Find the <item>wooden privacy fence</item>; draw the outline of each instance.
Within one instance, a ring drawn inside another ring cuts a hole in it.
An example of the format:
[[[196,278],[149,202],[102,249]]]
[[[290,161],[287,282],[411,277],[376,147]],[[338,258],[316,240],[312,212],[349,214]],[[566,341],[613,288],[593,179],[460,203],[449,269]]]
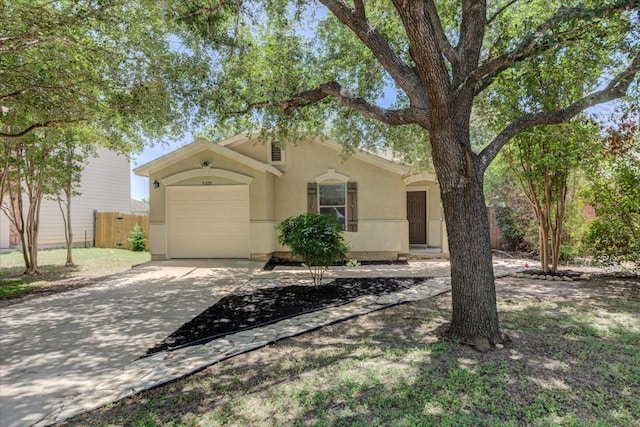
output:
[[[491,245],[492,249],[497,249],[502,250],[505,243],[506,243],[502,236],[502,232],[497,222],[494,211],[491,207],[487,207],[487,213],[489,221],[490,231],[490,235]]]
[[[130,249],[131,245],[128,239],[132,230],[134,229],[135,225],[140,225],[144,231],[147,240],[149,235],[149,216],[124,214],[117,212],[96,212],[94,224],[95,228],[94,237],[94,246],[102,248],[115,248]],[[146,249],[148,250],[148,239]]]

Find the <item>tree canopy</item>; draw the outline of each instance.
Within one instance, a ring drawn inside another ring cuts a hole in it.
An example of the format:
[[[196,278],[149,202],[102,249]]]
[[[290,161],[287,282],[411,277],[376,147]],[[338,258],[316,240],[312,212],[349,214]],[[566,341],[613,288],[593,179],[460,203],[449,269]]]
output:
[[[597,152],[596,162],[591,165],[589,177],[589,184],[585,190],[585,195],[595,210],[597,217],[590,225],[583,242],[597,260],[607,264],[620,265],[640,271],[640,108],[636,105],[627,110],[615,111],[604,133],[604,149]]]
[[[91,126],[95,142],[125,152],[140,148],[145,142],[145,138],[180,133],[197,111],[199,90],[207,81],[208,58],[189,39],[188,33],[180,32],[176,23],[184,11],[154,1],[96,0],[63,0],[57,1],[33,0],[1,0],[0,5],[0,91],[0,136],[6,139],[21,138],[36,129],[59,125],[82,123]]]
[[[487,164],[504,144],[521,130],[539,125],[564,122],[590,106],[623,96],[639,68],[636,1],[508,1],[478,2],[428,1],[422,2],[272,1],[263,2],[244,1],[228,16],[237,22],[232,33],[236,44],[220,50],[210,108],[218,123],[233,125],[235,130],[245,130],[249,127],[269,129],[285,138],[322,131],[348,144],[395,143],[415,151],[415,143],[426,142],[424,128],[432,120],[426,76],[421,74],[420,68],[439,73],[434,88],[446,89],[458,104],[470,103],[469,109],[489,95],[496,96],[492,90],[497,84],[536,79],[543,85],[546,79],[567,80],[559,88],[563,93],[563,102],[555,105],[532,102],[514,91],[502,100],[511,105],[519,103],[527,110],[503,124],[494,144],[482,154],[483,164]],[[570,70],[579,70],[581,82],[570,79]],[[562,58],[554,63],[544,57]],[[423,51],[428,44],[432,52]],[[424,64],[428,56],[433,61]],[[403,126],[401,133],[395,126]]]
[[[600,149],[599,127],[582,113],[568,123],[552,126],[544,126],[525,130],[514,137],[512,141],[504,147],[501,158],[508,163],[531,207],[537,222],[540,265],[543,272],[557,270],[560,257],[561,245],[566,238],[564,227],[568,208],[567,201],[571,192],[570,180],[581,166]],[[604,44],[595,36],[592,45],[581,49],[548,51],[538,56],[538,61],[519,64],[497,78],[493,86],[482,95],[479,107],[489,126],[498,132],[510,122],[525,114],[534,107],[544,111],[551,111],[561,108],[573,99],[584,95],[584,91],[592,89],[589,85],[598,72],[598,64],[607,58],[608,52],[604,49],[593,49],[593,45]],[[581,60],[583,68],[571,66]]]
[[[198,17],[200,23],[216,23],[220,18],[198,8],[192,2],[168,3],[143,0],[0,0],[0,150],[3,154],[0,164],[0,209],[7,213],[21,237],[26,269],[29,274],[37,272],[37,243],[40,203],[45,196],[65,201],[68,254],[67,264],[71,264],[72,231],[69,221],[71,197],[79,179],[77,168],[99,145],[127,155],[142,148],[150,138],[182,134],[197,119],[204,88],[209,85],[210,58],[189,30],[191,18]]]

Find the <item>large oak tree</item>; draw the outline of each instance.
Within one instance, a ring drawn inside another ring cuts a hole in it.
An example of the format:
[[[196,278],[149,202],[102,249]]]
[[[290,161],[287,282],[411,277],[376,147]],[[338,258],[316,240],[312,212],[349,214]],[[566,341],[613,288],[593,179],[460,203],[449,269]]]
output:
[[[592,106],[623,97],[636,80],[640,65],[638,0],[534,1],[504,0],[402,0],[384,1],[342,0],[242,2],[204,1],[195,2],[206,8],[223,10],[231,19],[227,34],[237,42],[232,48],[216,51],[216,88],[211,93],[211,111],[221,123],[230,123],[240,130],[255,127],[269,129],[275,139],[294,139],[302,134],[330,133],[351,148],[359,144],[384,141],[418,162],[429,152],[440,186],[450,248],[453,308],[450,336],[482,348],[505,341],[498,322],[488,223],[483,194],[483,175],[502,147],[518,134],[534,127],[563,123]],[[532,102],[478,149],[471,145],[471,121],[475,106],[506,71],[527,72],[520,64],[535,63],[546,53],[570,50],[608,52],[596,65],[589,61],[561,65],[565,67],[598,67],[585,73],[582,89],[568,90],[560,105],[548,110]]]

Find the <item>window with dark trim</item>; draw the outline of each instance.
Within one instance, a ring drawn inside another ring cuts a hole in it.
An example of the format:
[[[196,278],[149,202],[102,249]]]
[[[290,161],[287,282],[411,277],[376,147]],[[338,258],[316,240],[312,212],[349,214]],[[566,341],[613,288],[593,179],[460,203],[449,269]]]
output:
[[[327,184],[307,183],[307,198],[308,202],[307,211],[310,213],[321,213],[334,215],[337,221],[346,231],[353,232],[358,232],[357,193],[357,182],[350,182],[346,183],[337,183]]]
[[[346,216],[347,212],[346,205],[346,185],[341,183],[339,184],[319,184],[318,199],[319,213],[324,214],[333,215],[335,218],[337,223],[340,224],[343,229],[346,229]]]

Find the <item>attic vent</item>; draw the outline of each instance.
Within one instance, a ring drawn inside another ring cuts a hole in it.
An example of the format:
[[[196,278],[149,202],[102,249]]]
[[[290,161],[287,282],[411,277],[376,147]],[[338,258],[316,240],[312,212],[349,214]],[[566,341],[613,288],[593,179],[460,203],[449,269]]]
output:
[[[270,150],[270,159],[269,159],[271,164],[281,165],[284,164],[284,154],[281,147],[274,143],[271,143]]]

